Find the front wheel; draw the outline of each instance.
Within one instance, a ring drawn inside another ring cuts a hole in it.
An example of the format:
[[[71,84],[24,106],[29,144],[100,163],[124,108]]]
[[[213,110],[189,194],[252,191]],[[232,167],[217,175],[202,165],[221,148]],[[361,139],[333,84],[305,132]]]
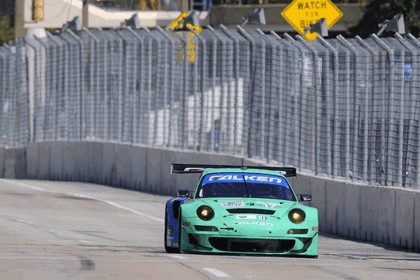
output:
[[[168,224],[168,215],[167,208],[165,208],[165,219],[164,236],[164,247],[166,252],[169,253],[178,253],[180,252],[179,248],[170,246],[168,244],[167,238],[168,240],[168,229],[169,231]]]

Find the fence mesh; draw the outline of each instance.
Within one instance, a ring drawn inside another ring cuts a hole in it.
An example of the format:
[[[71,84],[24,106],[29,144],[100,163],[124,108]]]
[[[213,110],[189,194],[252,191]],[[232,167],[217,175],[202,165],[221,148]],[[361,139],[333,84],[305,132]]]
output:
[[[411,35],[404,38],[397,34],[390,38],[380,38],[374,34],[367,39],[338,37],[307,42],[299,36],[293,38],[287,34],[264,33],[259,30],[229,29],[221,26],[217,29],[208,28],[199,33],[183,31],[173,32],[160,29],[118,29],[114,30],[88,29],[75,33],[69,30],[41,38],[26,39],[0,47],[0,147],[23,147],[29,142],[60,141],[103,141],[140,144],[157,147],[239,155],[264,161],[270,164],[292,165],[306,171],[378,185],[411,187],[418,189],[420,184],[419,160],[420,66],[420,41]]]

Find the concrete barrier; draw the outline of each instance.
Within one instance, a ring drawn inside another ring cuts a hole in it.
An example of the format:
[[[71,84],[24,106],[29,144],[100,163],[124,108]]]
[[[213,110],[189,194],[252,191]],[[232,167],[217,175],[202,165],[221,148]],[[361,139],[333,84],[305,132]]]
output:
[[[38,165],[38,166],[34,168],[37,172],[32,175],[35,177],[31,177],[29,178],[40,179],[49,180],[50,178],[50,149],[51,143],[34,143],[32,146],[33,148],[31,160],[35,160],[33,161],[27,161],[27,166]]]
[[[57,142],[53,143],[50,143],[49,150],[49,172],[48,179],[53,180],[65,180],[64,171],[64,167],[65,163],[71,160],[74,160],[71,158],[67,159],[65,155],[63,154],[66,150],[66,146],[67,147],[69,143],[65,143],[65,145],[61,145],[63,144]]]
[[[393,242],[395,234],[396,220],[396,215],[397,215],[395,210],[398,204],[396,200],[396,188],[380,187],[375,187],[379,189],[380,195],[379,200],[375,206],[378,212],[377,220],[378,224],[377,228],[378,232],[378,236],[374,241],[387,244],[394,244]]]
[[[116,176],[116,171],[115,167],[116,159],[116,145],[111,143],[102,143],[102,172],[102,177],[100,181],[101,184],[112,185],[112,177]]]
[[[325,188],[325,213],[326,211],[325,219],[326,217],[325,224],[327,232],[335,234],[342,234],[343,232],[338,229],[344,229],[346,220],[345,214],[345,210],[344,206],[346,202],[344,199],[346,187],[345,183],[339,182],[335,183],[331,181],[326,181]]]
[[[38,173],[39,165],[37,164],[33,164],[37,161],[38,155],[38,145],[31,143],[27,145],[26,150],[26,162],[28,163],[27,166],[27,177],[30,178],[36,178],[36,177]]]
[[[5,150],[4,148],[0,148],[0,178],[4,178],[4,156]]]
[[[132,184],[132,174],[133,164],[131,154],[132,146],[128,145],[116,145],[115,164],[113,167],[115,168],[115,175],[111,179],[111,184],[115,186],[122,187],[130,187]]]
[[[57,159],[62,161],[62,166],[63,170],[62,172],[63,180],[69,181],[77,177],[75,173],[76,169],[77,170],[76,166],[77,164],[76,156],[77,143],[67,142],[63,145],[61,145],[62,149],[62,153],[60,154],[62,157],[61,159]]]
[[[395,210],[395,240],[394,244],[400,247],[410,249],[414,247],[414,241],[415,219],[415,206],[416,192],[406,191],[408,190],[396,189]]]
[[[5,178],[16,178],[21,179],[26,178],[27,171],[26,164],[26,148],[17,148],[15,149],[7,149],[3,150],[3,154],[2,158],[3,158],[2,164],[3,176]]]
[[[146,167],[145,171],[146,177],[146,183],[145,190],[148,192],[159,193],[159,189],[163,189],[162,193],[165,193],[165,188],[162,187],[165,183],[170,181],[167,174],[164,175],[162,171],[162,166],[164,165],[163,160],[163,155],[165,151],[158,149],[147,149],[146,154]]]
[[[170,175],[170,163],[188,163],[250,165],[264,165],[264,162],[255,161],[238,157],[206,153],[186,152],[112,143],[90,142],[55,142],[53,143],[31,143],[26,148],[12,149],[0,148],[0,176],[7,178],[20,178],[58,180],[83,181],[96,183],[160,194],[175,196],[178,188],[194,190],[199,174]],[[345,237],[394,245],[404,248],[420,251],[420,191],[399,188],[371,186],[301,173],[295,178],[288,178],[297,193],[312,193],[312,205],[318,209],[321,231],[335,234]]]
[[[94,182],[92,183],[98,182],[100,181],[103,175],[102,171],[103,171],[102,167],[103,163],[103,143],[95,142],[89,142],[88,144],[87,142],[88,156],[89,182]]]
[[[359,210],[361,214],[361,239],[368,241],[378,241],[377,237],[378,235],[378,225],[377,221],[380,214],[379,208],[378,208],[380,201],[380,189],[375,187],[364,186],[360,189],[363,194],[361,198],[361,203],[359,207]]]
[[[144,190],[146,185],[146,164],[147,166],[146,159],[146,148],[135,146],[133,146],[130,154],[132,166],[132,172],[131,185],[133,189],[142,190]]]
[[[345,217],[344,222],[338,230],[338,233],[342,236],[344,236],[356,239],[360,239],[361,235],[361,210],[360,212],[362,194],[360,185],[346,183],[344,186],[344,197],[338,199],[344,201],[344,209],[343,209]]]
[[[416,251],[420,252],[420,192],[417,192],[415,195],[415,201],[414,203],[415,207],[413,213],[414,211],[414,230],[413,247]]]

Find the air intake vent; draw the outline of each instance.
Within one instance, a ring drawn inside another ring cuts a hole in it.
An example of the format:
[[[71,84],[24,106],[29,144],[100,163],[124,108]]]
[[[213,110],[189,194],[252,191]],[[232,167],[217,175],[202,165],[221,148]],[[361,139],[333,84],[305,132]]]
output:
[[[233,252],[249,252],[256,253],[254,252],[273,253],[283,253],[292,250],[295,244],[295,240],[286,240],[264,239],[242,239],[232,238],[214,237],[210,237],[209,241],[212,246],[218,250],[222,251]]]
[[[234,208],[230,209],[227,209],[228,212],[232,214],[260,214],[271,215],[275,213],[275,210],[262,209],[246,208]]]

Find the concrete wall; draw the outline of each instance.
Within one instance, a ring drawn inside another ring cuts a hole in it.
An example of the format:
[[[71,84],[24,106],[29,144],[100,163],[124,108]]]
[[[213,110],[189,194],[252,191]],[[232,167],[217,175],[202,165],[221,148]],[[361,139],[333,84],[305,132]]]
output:
[[[110,143],[88,142],[54,142],[50,143],[31,143],[26,149],[26,177],[33,179],[81,181],[98,183],[120,187],[168,195],[176,195],[176,190],[180,187],[194,189],[198,174],[178,176],[170,174],[170,163],[188,163],[188,162],[217,164],[221,162],[228,164],[241,164],[242,159],[229,156],[223,156],[214,154],[188,153],[171,150],[156,149],[130,145],[122,145]]]
[[[251,165],[259,163],[238,157],[192,152],[184,152],[110,143],[86,142],[56,142],[52,143],[31,143],[26,148],[14,149],[0,149],[0,177],[15,178],[80,181],[96,183],[167,195],[175,195],[178,188],[194,189],[198,174],[184,175],[170,175],[170,163],[193,163]],[[408,189],[370,186],[332,179],[331,178],[299,173],[298,177],[290,179],[297,193],[311,193],[313,198],[312,206],[318,207],[321,231],[345,237],[393,245],[404,248],[420,251],[420,192]]]
[[[313,200],[311,205],[319,209],[320,231],[359,240],[376,242],[393,245],[403,248],[420,251],[420,192],[413,190],[394,187],[384,187],[370,186],[326,178],[316,177],[299,174],[297,178],[291,180],[296,193],[311,193]]]

